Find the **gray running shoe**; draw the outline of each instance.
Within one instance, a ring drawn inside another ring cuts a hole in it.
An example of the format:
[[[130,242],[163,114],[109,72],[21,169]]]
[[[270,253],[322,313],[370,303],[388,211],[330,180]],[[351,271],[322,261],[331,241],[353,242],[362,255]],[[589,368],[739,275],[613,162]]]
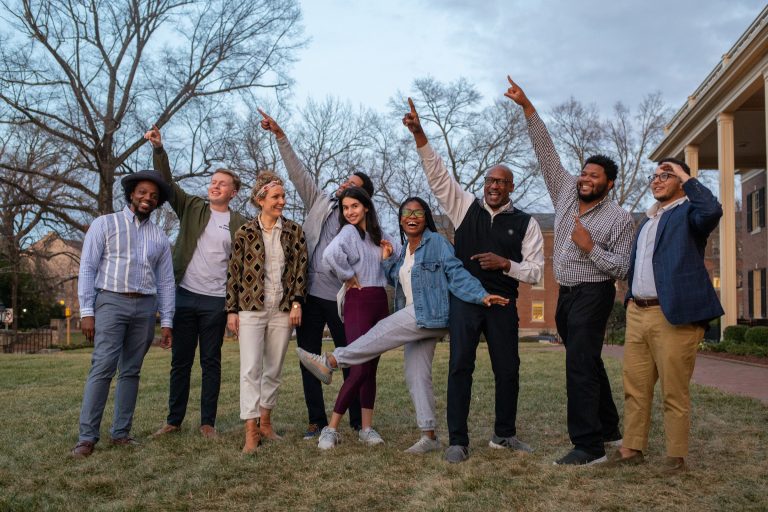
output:
[[[445,460],[450,463],[459,463],[464,461],[469,458],[469,451],[467,447],[458,445],[451,445],[445,452]]]
[[[384,443],[383,439],[377,431],[372,428],[365,429],[361,429],[358,434],[359,440],[369,446],[379,445]]]
[[[318,446],[319,449],[324,450],[335,448],[340,441],[340,436],[337,430],[327,426],[322,429],[319,437]]]
[[[305,368],[324,384],[331,384],[333,368],[329,365],[326,354],[318,355],[297,347],[296,351],[300,362]]]
[[[409,448],[405,450],[404,449],[405,453],[418,454],[423,454],[428,453],[433,451],[437,451],[441,449],[441,443],[436,439],[432,439],[426,435],[422,435],[419,440],[415,443]]]
[[[506,437],[499,437],[494,432],[489,442],[489,447],[496,449],[509,449],[528,453],[532,453],[533,449],[528,445],[519,440],[516,436]]]

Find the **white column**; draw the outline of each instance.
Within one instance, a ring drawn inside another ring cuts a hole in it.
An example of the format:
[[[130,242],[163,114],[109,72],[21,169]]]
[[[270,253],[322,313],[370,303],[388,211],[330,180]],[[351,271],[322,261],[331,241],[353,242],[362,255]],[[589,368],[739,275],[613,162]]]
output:
[[[725,313],[722,319],[721,328],[737,324],[738,310],[736,296],[737,285],[736,278],[735,206],[735,187],[734,121],[733,113],[719,113],[717,120],[718,130],[718,165],[720,173],[720,199],[723,209],[723,216],[720,223],[720,276],[721,282],[720,297]]]
[[[699,169],[699,146],[694,144],[690,144],[685,146],[684,151],[684,156],[686,164],[688,165],[691,171],[691,177],[697,177]]]

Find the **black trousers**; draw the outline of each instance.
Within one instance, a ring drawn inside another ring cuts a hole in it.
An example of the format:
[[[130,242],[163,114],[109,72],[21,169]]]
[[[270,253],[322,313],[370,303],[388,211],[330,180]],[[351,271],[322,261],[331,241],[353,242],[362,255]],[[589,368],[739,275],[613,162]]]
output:
[[[613,399],[610,385],[601,356],[601,352],[607,323],[615,300],[616,291],[613,280],[596,283],[586,283],[573,287],[560,287],[556,314],[557,331],[565,344],[566,354],[567,419],[570,440],[576,448],[601,457],[605,453],[603,442],[620,438],[619,417]]]
[[[309,295],[303,307],[301,326],[296,329],[298,346],[311,353],[320,354],[322,350],[322,344],[323,330],[327,324],[336,347],[346,346],[346,338],[343,324],[338,315],[336,302]],[[328,426],[328,421],[325,408],[322,384],[300,364],[304,394],[308,413],[309,424],[315,423],[321,428]],[[361,427],[361,413],[359,399],[355,398],[349,408],[349,421],[352,428],[357,429]],[[345,379],[348,375],[349,369],[345,368],[342,373]]]
[[[469,304],[451,295],[449,324],[450,344],[447,408],[447,418],[450,445],[469,446],[468,421],[476,353],[481,334],[485,336],[495,379],[495,434],[502,437],[516,436],[516,417],[519,387],[518,318],[515,301],[506,306],[495,305],[489,308],[482,305]]]
[[[198,341],[200,349],[200,364],[202,372],[201,399],[201,425],[215,425],[221,380],[221,350],[226,323],[225,298],[201,295],[177,286],[176,293],[176,306],[173,325],[172,359],[171,363],[168,424],[180,426],[186,413],[190,389],[190,377]]]

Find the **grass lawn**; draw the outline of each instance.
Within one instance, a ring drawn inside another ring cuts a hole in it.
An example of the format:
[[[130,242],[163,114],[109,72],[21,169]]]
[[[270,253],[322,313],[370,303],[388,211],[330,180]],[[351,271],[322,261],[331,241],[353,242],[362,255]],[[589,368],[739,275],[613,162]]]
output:
[[[493,425],[493,378],[484,344],[479,349],[470,422],[472,455],[465,464],[447,465],[439,452],[420,457],[401,453],[417,439],[414,414],[402,373],[402,350],[384,355],[379,366],[375,425],[387,443],[372,449],[361,445],[345,424],[341,445],[333,451],[320,453],[315,443],[301,440],[307,419],[293,341],[288,352],[279,402],[274,414],[277,430],[286,436],[282,442],[263,445],[255,457],[241,455],[243,433],[238,400],[238,344],[228,341],[224,347],[223,379],[217,427],[222,434],[218,440],[206,441],[196,433],[199,420],[199,367],[194,370],[190,408],[182,433],[151,441],[146,437],[165,422],[170,353],[153,347],[145,360],[133,432],[143,443],[138,449],[114,448],[102,441],[91,458],[80,462],[67,457],[77,438],[77,424],[83,385],[90,363],[90,351],[78,350],[46,355],[0,355],[0,510],[263,510],[462,510],[471,511],[542,510],[768,510],[768,408],[753,400],[731,396],[695,385],[693,391],[694,413],[690,472],[670,478],[658,477],[654,468],[663,455],[660,408],[655,408],[648,462],[643,466],[611,470],[598,467],[553,467],[552,462],[569,448],[565,418],[564,354],[528,344],[521,345],[521,389],[518,413],[518,436],[536,449],[533,455],[521,455],[486,447]],[[448,346],[440,343],[435,358],[435,382],[442,441],[447,441],[444,423]],[[605,360],[620,410],[622,398],[619,361]],[[102,439],[107,440],[112,410],[111,398],[102,425]],[[325,387],[328,410],[341,382]]]

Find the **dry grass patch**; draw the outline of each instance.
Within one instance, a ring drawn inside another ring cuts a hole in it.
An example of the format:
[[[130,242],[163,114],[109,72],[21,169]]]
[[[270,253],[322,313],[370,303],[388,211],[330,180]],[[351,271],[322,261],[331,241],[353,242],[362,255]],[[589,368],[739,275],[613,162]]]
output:
[[[447,465],[439,452],[418,458],[401,452],[418,438],[413,410],[403,379],[401,350],[387,354],[381,359],[375,424],[387,443],[371,449],[360,444],[345,423],[340,447],[327,453],[316,450],[315,443],[300,439],[307,424],[298,366],[292,347],[285,365],[284,382],[274,420],[285,441],[265,444],[253,458],[241,455],[242,423],[238,417],[238,344],[229,342],[224,347],[223,382],[217,426],[222,435],[215,441],[204,440],[196,433],[199,419],[199,369],[193,371],[193,392],[183,432],[153,441],[146,437],[165,422],[170,354],[153,347],[144,366],[133,434],[144,442],[138,449],[113,448],[101,441],[94,456],[84,461],[74,461],[66,456],[77,439],[77,422],[84,381],[90,363],[90,351],[84,350],[37,356],[0,355],[0,444],[0,510],[183,510],[444,510],[541,510],[768,510],[768,408],[754,400],[730,396],[706,388],[694,387],[694,430],[689,473],[669,479],[657,476],[653,466],[661,460],[663,449],[660,409],[656,407],[648,465],[623,469],[554,467],[551,462],[570,448],[565,427],[564,354],[523,345],[518,423],[519,437],[537,449],[533,455],[521,455],[486,447],[493,423],[493,379],[485,347],[480,345],[470,419],[472,456],[465,464]],[[445,444],[444,414],[448,347],[443,343],[437,348],[434,379],[442,428],[439,434]],[[622,403],[619,361],[605,360],[618,405]],[[102,428],[103,439],[108,437],[112,406],[110,399]],[[328,409],[341,382],[335,382],[325,390]]]

